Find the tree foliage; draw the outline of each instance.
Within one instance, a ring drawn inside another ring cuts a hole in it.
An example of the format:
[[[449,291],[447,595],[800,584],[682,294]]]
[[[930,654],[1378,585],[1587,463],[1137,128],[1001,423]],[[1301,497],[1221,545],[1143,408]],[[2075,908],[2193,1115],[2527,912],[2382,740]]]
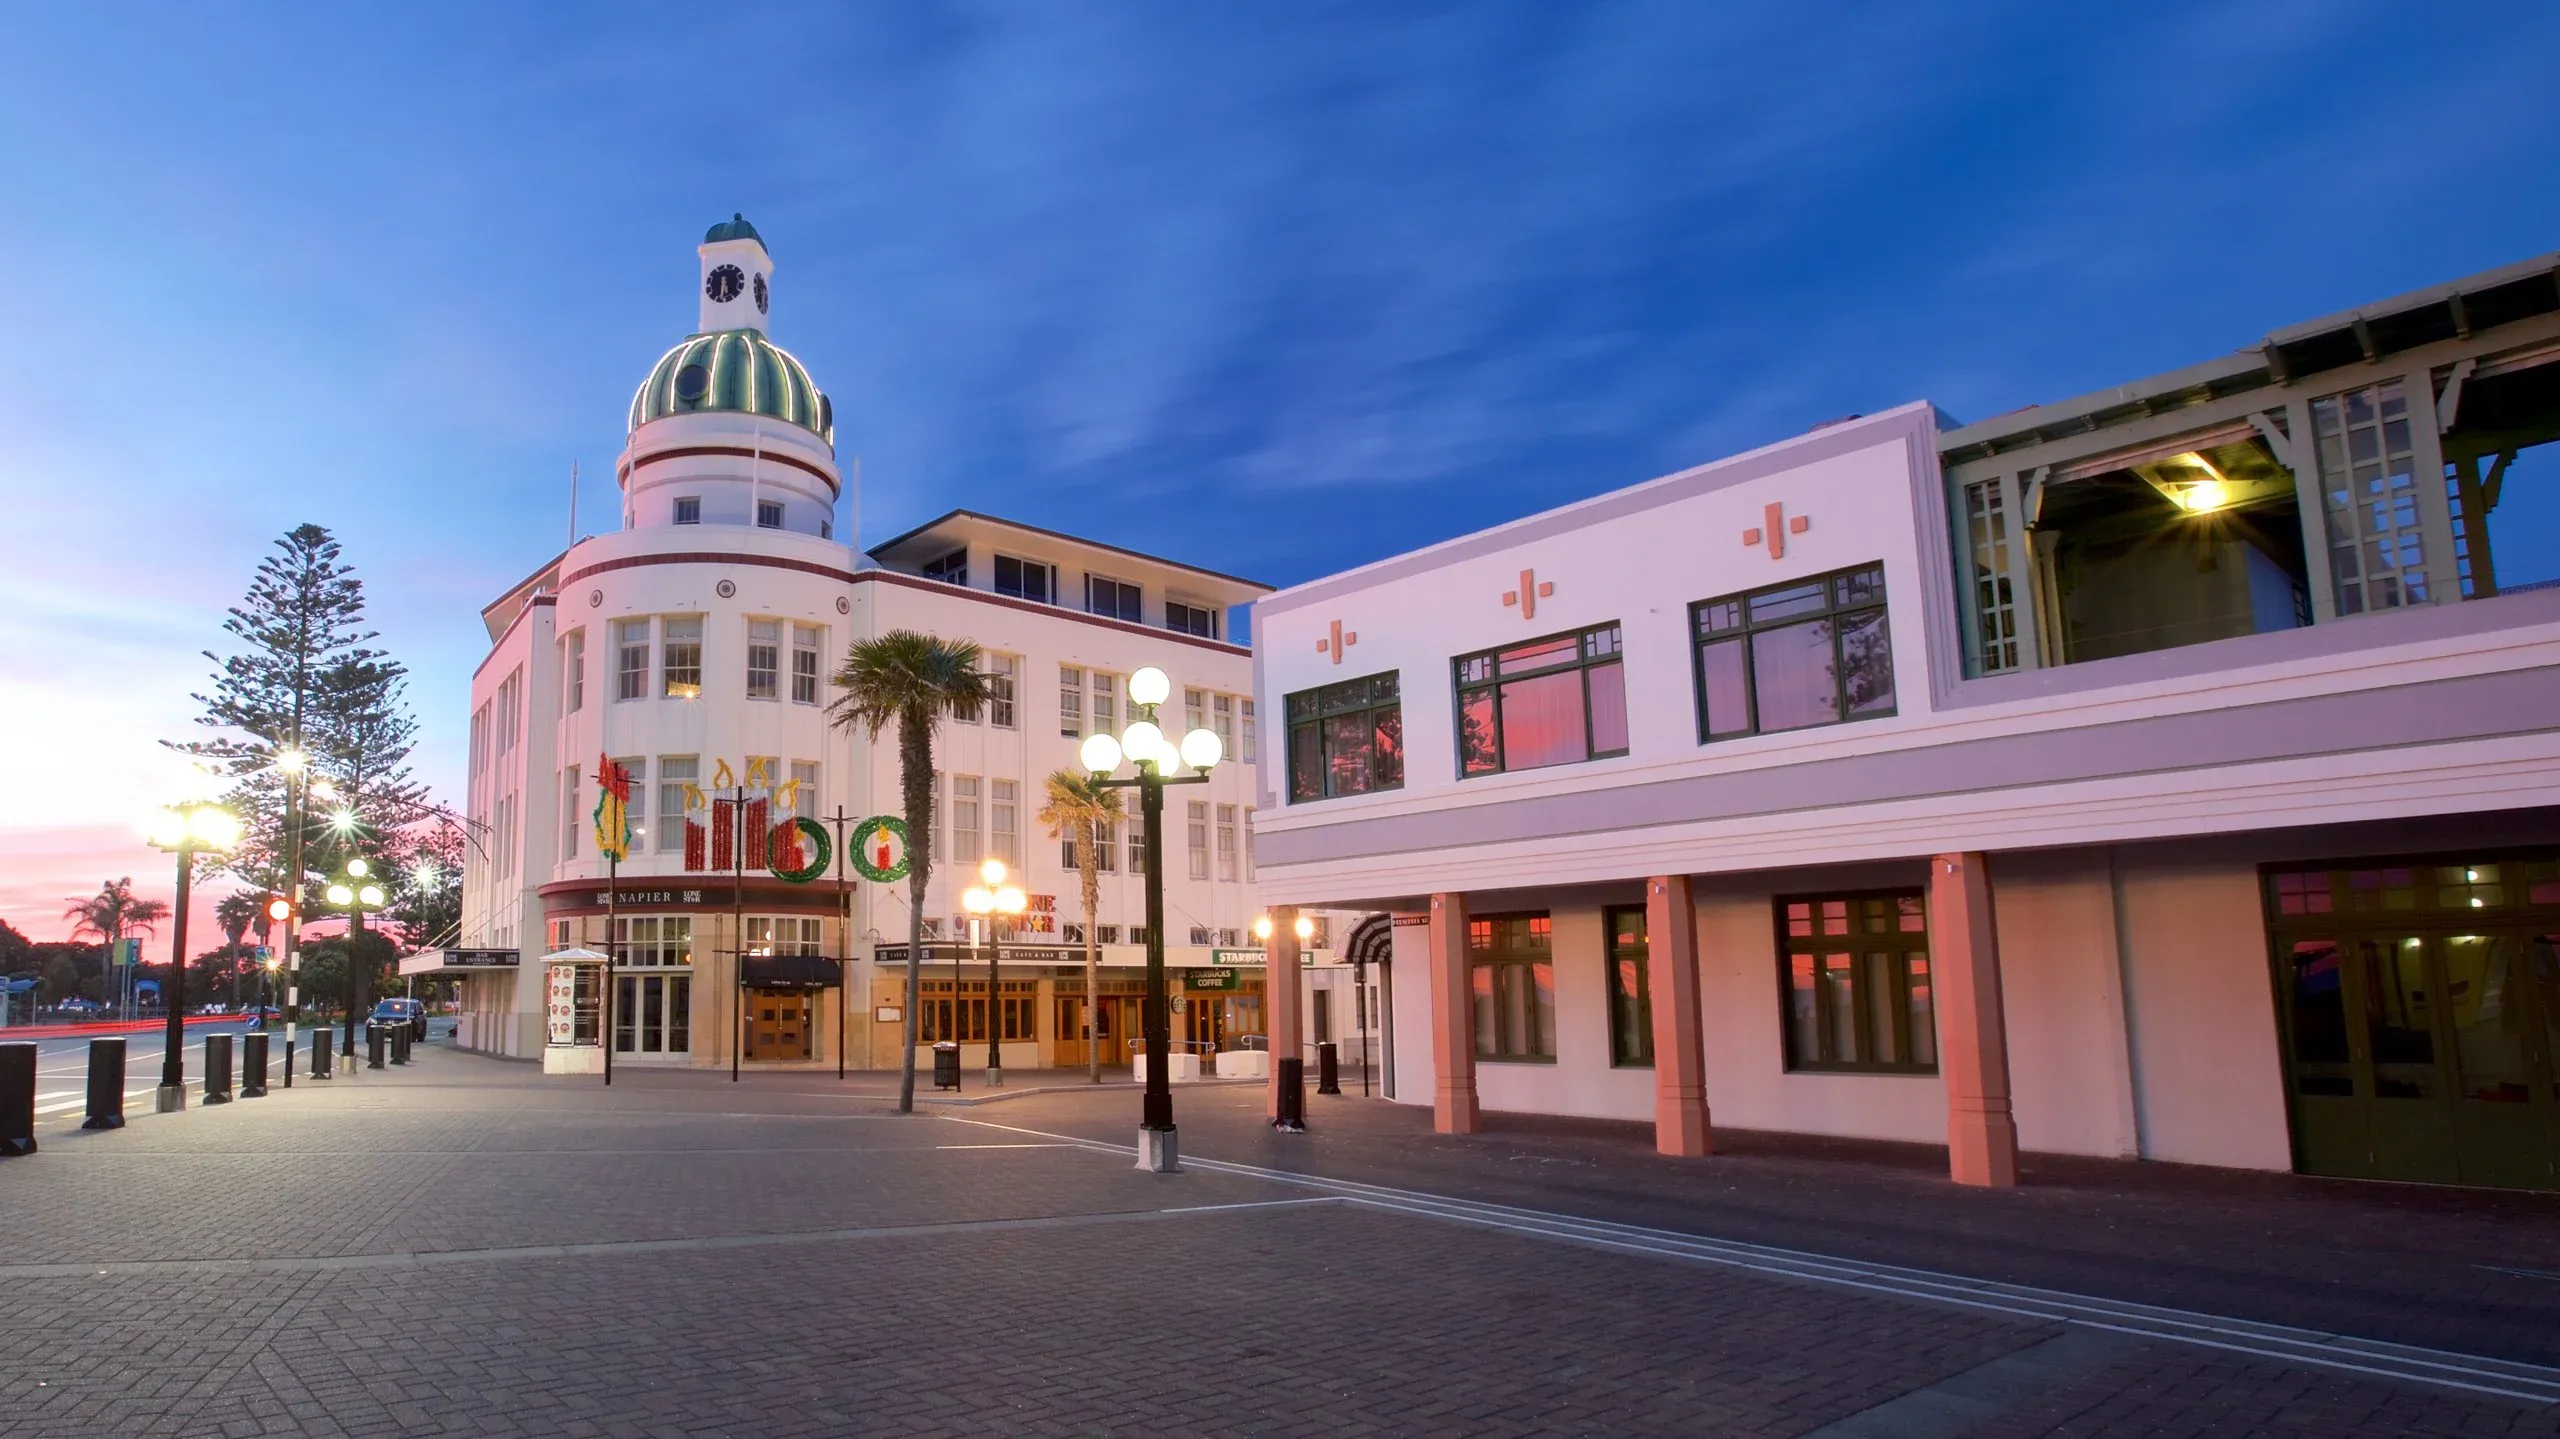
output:
[[[1052,837],[1073,841],[1085,935],[1085,1018],[1089,1081],[1099,1083],[1101,1076],[1099,1021],[1098,966],[1099,836],[1120,820],[1123,811],[1116,791],[1106,786],[1101,777],[1061,768],[1045,780],[1044,803],[1037,816]]]

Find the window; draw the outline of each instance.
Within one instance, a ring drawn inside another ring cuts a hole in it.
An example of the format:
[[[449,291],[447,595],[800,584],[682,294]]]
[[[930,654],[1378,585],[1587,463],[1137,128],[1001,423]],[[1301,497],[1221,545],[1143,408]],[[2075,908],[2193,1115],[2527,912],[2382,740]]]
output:
[[[996,593],[1042,603],[1055,603],[1057,599],[1055,566],[997,554],[994,558],[994,587]]]
[[[1609,942],[1608,969],[1612,1065],[1619,1067],[1651,1067],[1654,1062],[1653,1033],[1649,988],[1649,956],[1646,911],[1640,907],[1605,910],[1604,923]]]
[[[1210,878],[1209,857],[1209,806],[1207,802],[1190,801],[1187,808],[1188,845],[1190,861],[1189,873],[1192,880],[1206,880]]]
[[[1206,691],[1186,688],[1184,692],[1186,719],[1185,730],[1206,728]]]
[[[767,501],[759,501],[756,508],[756,522],[758,527],[779,529],[784,527],[784,506],[783,502]]]
[[[1545,914],[1472,917],[1467,924],[1476,1057],[1487,1061],[1552,1062],[1555,1057],[1551,918]]]
[[[968,551],[963,547],[928,561],[921,567],[920,572],[924,577],[963,587],[969,583]]]
[[[1781,731],[1896,713],[1882,567],[1868,567],[1692,605],[1701,736],[1707,740]]]
[[[1619,626],[1615,623],[1456,659],[1461,777],[1522,770],[1624,754],[1627,749],[1626,709]]]
[[[1019,807],[1019,783],[1010,779],[995,779],[990,782],[989,805],[989,852],[1009,866],[1019,868],[1021,864],[1017,819]]]
[[[1244,878],[1248,883],[1256,881],[1255,858],[1255,810],[1248,806],[1244,811]]]
[[[664,854],[685,850],[685,831],[688,819],[686,790],[699,779],[699,760],[693,756],[662,756],[659,760],[659,816],[656,849]],[[646,790],[645,761],[634,761],[634,823],[638,821],[639,798]],[[635,842],[635,852],[647,846]]]
[[[790,776],[795,786],[791,814],[796,817],[815,820],[819,817],[820,797],[820,767],[817,762],[793,761],[790,767]]]
[[[1096,941],[1101,944],[1116,944],[1120,942],[1120,926],[1107,924],[1096,925]]]
[[[953,847],[951,859],[953,863],[972,865],[983,856],[980,837],[982,781],[978,776],[954,775],[952,779],[951,834]]]
[[[822,519],[819,528],[819,534],[822,539],[832,539],[832,526],[831,521]]]
[[[1243,698],[1240,702],[1241,720],[1240,745],[1239,758],[1246,763],[1256,762],[1257,730],[1255,700]]]
[[[816,627],[793,625],[792,697],[793,703],[815,705],[819,696],[819,660],[823,642],[821,630]]]
[[[650,620],[644,619],[614,621],[617,674],[616,699],[635,700],[646,696],[650,664]]]
[[[1142,876],[1146,873],[1145,828],[1141,799],[1133,789],[1127,796],[1128,872],[1133,876]]]
[[[1237,876],[1238,841],[1237,806],[1230,804],[1218,804],[1216,810],[1217,874],[1221,881],[1234,881]]]
[[[1212,929],[1207,926],[1194,925],[1189,932],[1189,943],[1195,946],[1204,947],[1212,946],[1214,937]]]
[[[701,616],[669,616],[663,622],[663,694],[669,697],[694,698],[700,695],[703,623]]]
[[[617,963],[625,966],[654,967],[689,965],[692,961],[692,920],[690,916],[641,916],[620,916],[616,922],[618,945]]]
[[[982,660],[987,678],[988,704],[988,721],[995,728],[1010,730],[1016,728],[1016,697],[1019,662],[1014,656],[982,653]]]
[[[749,620],[748,627],[746,693],[750,700],[776,700],[779,696],[780,621],[774,620]]]
[[[1080,738],[1083,734],[1082,706],[1083,672],[1080,668],[1062,666],[1060,670],[1060,721],[1062,734],[1071,738]]]
[[[681,525],[694,525],[701,523],[701,501],[699,497],[678,497],[673,502],[673,523]]]
[[[823,921],[815,917],[781,916],[748,916],[745,921],[746,950],[750,953],[773,955],[823,955],[822,929]]]
[[[2341,616],[2429,602],[2409,417],[2403,382],[2396,381],[2311,402],[2317,464],[2327,519],[2336,610]]]
[[[1401,788],[1403,778],[1399,676],[1391,672],[1291,694],[1284,700],[1289,761],[1289,799],[1295,802]],[[1249,704],[1246,713],[1247,747],[1251,746],[1252,718]]]
[[[2020,662],[2016,607],[2010,568],[2010,538],[2003,479],[1993,478],[1964,487],[1965,522],[1972,549],[1977,635],[1981,673],[1988,674],[2018,669]]]
[[[1142,622],[1140,586],[1088,574],[1086,581],[1088,611],[1092,614],[1134,622]]]
[[[1220,740],[1221,754],[1231,757],[1237,756],[1234,728],[1234,697],[1219,693],[1212,698],[1210,727]]]
[[[1091,675],[1091,714],[1093,731],[1103,733],[1110,733],[1117,730],[1117,676],[1097,671]]]
[[[1206,638],[1214,639],[1218,637],[1217,615],[1213,609],[1167,600],[1165,604],[1165,627],[1171,630]]]
[[[584,688],[584,630],[572,630],[566,639],[563,669],[565,694],[564,712],[574,713],[582,709]]]
[[[579,849],[581,767],[572,765],[562,772],[562,821],[560,857],[564,860],[577,858]]]
[[[1912,1073],[1936,1071],[1934,1012],[1924,902],[1918,891],[1779,899],[1777,907],[1789,1069]]]

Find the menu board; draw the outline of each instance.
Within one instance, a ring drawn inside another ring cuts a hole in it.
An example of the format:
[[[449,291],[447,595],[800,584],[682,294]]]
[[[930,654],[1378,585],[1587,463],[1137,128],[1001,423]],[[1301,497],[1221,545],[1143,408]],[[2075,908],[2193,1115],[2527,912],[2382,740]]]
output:
[[[562,1047],[592,1047],[600,1043],[601,970],[593,964],[556,963],[546,966],[545,1010],[547,1044]]]

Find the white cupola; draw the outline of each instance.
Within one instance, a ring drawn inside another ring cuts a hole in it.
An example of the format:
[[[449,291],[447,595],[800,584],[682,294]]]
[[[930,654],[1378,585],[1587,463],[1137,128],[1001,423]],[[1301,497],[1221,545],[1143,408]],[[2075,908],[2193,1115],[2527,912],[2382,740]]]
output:
[[[738,213],[731,221],[712,225],[699,248],[702,284],[698,333],[745,330],[765,333],[771,293],[772,261],[756,229]]]

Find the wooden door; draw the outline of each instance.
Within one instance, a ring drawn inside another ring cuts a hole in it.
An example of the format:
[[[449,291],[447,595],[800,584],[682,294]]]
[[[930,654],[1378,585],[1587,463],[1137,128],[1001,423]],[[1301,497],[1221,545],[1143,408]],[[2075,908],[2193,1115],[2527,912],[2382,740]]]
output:
[[[813,1005],[808,992],[749,990],[747,994],[748,1012],[748,1041],[745,1057],[759,1060],[806,1059],[812,1054]]]

